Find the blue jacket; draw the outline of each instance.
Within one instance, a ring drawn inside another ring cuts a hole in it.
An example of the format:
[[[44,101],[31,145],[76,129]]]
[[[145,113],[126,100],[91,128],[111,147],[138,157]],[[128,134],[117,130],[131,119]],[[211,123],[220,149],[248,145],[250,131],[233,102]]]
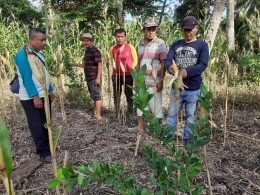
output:
[[[208,45],[206,42],[199,40],[190,43],[186,43],[184,39],[176,41],[172,44],[168,53],[165,60],[165,66],[168,71],[169,71],[169,67],[173,64],[173,59],[178,67],[181,68],[186,69],[187,73],[187,77],[183,78],[183,83],[189,88],[185,88],[186,91],[194,91],[199,89],[202,82],[202,79],[201,74],[206,68],[208,64],[209,56],[209,50]]]
[[[19,50],[15,57],[14,61],[18,68],[18,79],[20,76],[19,83],[21,83],[20,86],[24,87],[27,93],[29,98],[31,98],[34,96],[39,95],[39,89],[37,89],[37,88],[34,81],[33,80],[33,75],[27,56],[26,57],[24,48],[20,50]],[[53,89],[51,85],[49,85],[49,87],[48,91],[52,91]],[[41,52],[33,51],[40,55],[44,55]],[[22,83],[20,82],[21,80],[22,82]],[[21,89],[20,90],[21,92]],[[20,93],[19,94],[20,96]]]

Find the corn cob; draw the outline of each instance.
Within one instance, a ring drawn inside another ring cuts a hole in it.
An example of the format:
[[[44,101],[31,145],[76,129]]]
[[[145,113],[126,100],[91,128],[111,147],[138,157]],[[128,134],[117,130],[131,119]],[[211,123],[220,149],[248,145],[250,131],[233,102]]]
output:
[[[116,65],[115,60],[114,58],[111,58],[111,62],[113,69],[116,69]]]
[[[62,61],[59,66],[58,73],[57,71],[57,76],[60,76],[62,73],[64,65]]]
[[[62,60],[61,46],[61,44],[59,44],[57,50],[57,54],[56,52],[57,56],[57,61],[61,62]]]
[[[174,61],[173,64],[169,67],[172,67],[173,68],[175,73],[178,72],[178,69],[176,64],[175,63]]]
[[[108,70],[109,72],[109,66],[110,62],[109,58],[110,60],[110,54],[107,50],[106,55],[105,59],[107,59],[105,61],[107,62],[105,63]]]

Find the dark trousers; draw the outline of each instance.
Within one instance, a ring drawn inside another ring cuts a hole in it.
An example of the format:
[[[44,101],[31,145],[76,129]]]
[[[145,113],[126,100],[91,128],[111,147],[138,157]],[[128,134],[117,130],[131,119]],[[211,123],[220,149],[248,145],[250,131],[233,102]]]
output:
[[[133,101],[131,97],[133,96],[133,94],[132,89],[127,86],[128,85],[133,86],[133,79],[131,75],[127,76],[125,76],[125,82],[124,84],[124,80],[123,76],[118,76],[113,75],[112,78],[113,85],[113,89],[114,101],[116,105],[119,105],[122,91],[122,85],[126,84],[125,85],[125,89],[124,91],[128,105],[131,106],[133,105]]]
[[[20,101],[25,112],[29,128],[36,147],[36,152],[43,158],[49,155],[50,155],[49,141],[48,134],[48,130],[43,126],[46,122],[46,117],[44,108],[40,109],[34,108],[34,104],[32,99],[28,100],[22,100]],[[44,97],[40,99],[44,102]]]

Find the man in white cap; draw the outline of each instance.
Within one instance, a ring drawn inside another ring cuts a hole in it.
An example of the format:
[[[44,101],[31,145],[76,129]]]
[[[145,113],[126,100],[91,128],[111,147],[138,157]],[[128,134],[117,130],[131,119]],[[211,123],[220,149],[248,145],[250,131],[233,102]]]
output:
[[[93,37],[92,35],[88,33],[84,33],[80,38],[81,41],[83,45],[86,49],[84,59],[84,64],[74,63],[70,63],[71,65],[72,66],[84,68],[85,78],[87,82],[88,89],[90,93],[90,95],[93,100],[95,104],[95,108],[94,115],[97,119],[101,119],[101,109],[102,105],[101,92],[101,85],[102,65],[102,60],[100,51],[93,45]]]
[[[165,62],[165,66],[167,70],[170,74],[175,74],[176,70],[171,66],[174,60],[179,70],[179,73],[182,74],[183,80],[184,85],[186,86],[185,91],[181,90],[179,98],[179,103],[178,114],[182,109],[184,105],[185,107],[186,117],[184,131],[184,135],[185,143],[190,142],[190,137],[192,133],[191,129],[188,127],[188,123],[195,124],[195,115],[196,105],[198,98],[197,96],[200,95],[200,86],[202,83],[202,79],[201,74],[206,68],[208,64],[209,57],[209,53],[208,44],[201,40],[197,40],[196,35],[199,28],[196,18],[192,16],[188,16],[182,21],[181,28],[184,39],[178,40],[172,44],[166,58]],[[166,120],[166,124],[176,127],[177,121],[177,102],[170,101],[169,110],[169,114]],[[174,89],[171,89],[170,96],[170,100],[172,100],[174,95]],[[174,135],[175,129],[170,134]]]
[[[165,74],[165,70],[164,61],[167,54],[167,50],[165,42],[161,39],[156,36],[156,32],[157,24],[153,21],[145,21],[142,31],[144,35],[144,39],[139,42],[138,49],[138,61],[136,69],[137,73],[143,65],[147,65],[147,69],[145,75],[145,83],[148,88],[148,92],[151,94],[157,94],[149,102],[149,106],[145,109],[150,109],[157,118],[161,119],[163,118],[162,103],[162,97],[163,81]],[[142,116],[142,112],[137,108],[138,122],[137,127],[132,128],[128,128],[128,132],[139,132],[141,133],[144,129],[144,119]],[[157,70],[156,87],[156,92],[154,86],[154,80],[152,74],[153,69]],[[153,101],[156,96],[156,102]]]

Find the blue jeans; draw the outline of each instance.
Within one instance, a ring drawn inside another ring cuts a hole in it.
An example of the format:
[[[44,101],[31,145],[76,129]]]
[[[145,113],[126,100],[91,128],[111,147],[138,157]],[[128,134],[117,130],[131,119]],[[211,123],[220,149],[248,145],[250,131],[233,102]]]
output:
[[[184,130],[184,139],[185,139],[189,138],[192,134],[192,132],[190,128],[188,127],[188,123],[190,123],[194,124],[195,122],[196,117],[195,114],[196,108],[196,104],[198,99],[197,94],[199,97],[200,93],[200,90],[195,90],[197,91],[182,91],[181,90],[178,102],[179,101],[178,115],[179,115],[183,107],[184,106],[185,106],[185,110],[186,116]],[[176,128],[177,118],[177,101],[173,102],[174,93],[174,89],[171,89],[170,95],[170,99],[169,112],[168,116],[166,120],[166,124],[171,126],[175,126]],[[175,130],[174,130],[169,133],[170,135],[171,133],[174,137]]]

